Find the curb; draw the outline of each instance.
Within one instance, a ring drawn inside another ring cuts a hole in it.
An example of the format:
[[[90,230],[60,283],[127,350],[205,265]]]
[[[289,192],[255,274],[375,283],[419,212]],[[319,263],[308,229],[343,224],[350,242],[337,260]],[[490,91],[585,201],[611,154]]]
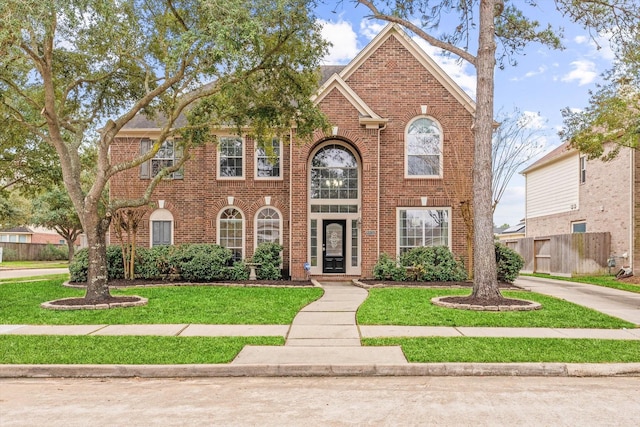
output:
[[[388,365],[384,364],[376,365],[353,364],[341,365],[228,365],[224,364],[216,365],[38,365],[0,365],[0,378],[133,378],[158,378],[257,377],[367,377],[390,376],[511,376],[534,377],[640,377],[640,363],[588,364],[541,363],[424,363],[418,364]]]

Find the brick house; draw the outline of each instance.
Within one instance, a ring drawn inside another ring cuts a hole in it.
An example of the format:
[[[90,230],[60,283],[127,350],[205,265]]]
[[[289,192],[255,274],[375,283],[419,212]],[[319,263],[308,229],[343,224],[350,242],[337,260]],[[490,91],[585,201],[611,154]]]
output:
[[[284,274],[296,279],[305,278],[304,263],[310,263],[312,276],[349,277],[372,277],[372,269],[381,253],[396,255],[414,246],[447,245],[456,255],[467,258],[466,228],[460,212],[460,204],[471,201],[474,103],[411,38],[397,26],[389,25],[347,65],[322,67],[322,79],[314,100],[330,120],[331,132],[316,132],[312,143],[301,144],[291,135],[288,141],[273,140],[273,156],[245,135],[217,134],[218,144],[196,148],[183,170],[160,183],[151,197],[155,206],[139,235],[141,244],[218,243],[233,250],[236,260],[250,257],[258,243],[274,241],[283,244]],[[158,168],[173,161],[178,154],[169,140],[155,158],[137,170],[126,171],[111,182],[110,191],[115,197],[140,195]],[[122,130],[110,153],[114,161],[132,158],[147,149],[158,132],[157,125],[139,116]],[[116,242],[113,230],[109,239]]]
[[[637,187],[636,182],[640,177],[636,160],[636,150],[623,148],[615,158],[607,162],[596,159],[588,160],[586,156],[565,143],[545,155],[522,172],[526,179],[526,237],[537,237],[578,233],[610,233],[610,247],[601,249],[606,252],[606,258],[615,260],[615,267],[633,266],[635,261],[640,259],[634,234],[636,229],[634,222],[639,212],[636,200]]]

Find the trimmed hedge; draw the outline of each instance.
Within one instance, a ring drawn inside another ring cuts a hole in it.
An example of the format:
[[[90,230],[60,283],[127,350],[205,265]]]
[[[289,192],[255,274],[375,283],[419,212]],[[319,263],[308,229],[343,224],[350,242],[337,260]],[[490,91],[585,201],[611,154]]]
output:
[[[405,281],[462,281],[468,278],[462,262],[456,260],[447,247],[442,246],[438,247],[422,247],[414,248],[401,255],[398,260],[383,253],[374,267],[373,272],[374,278],[380,280]],[[500,243],[495,243],[495,251],[498,282],[513,283],[518,276],[520,271],[524,264],[523,258],[516,252]]]
[[[193,282],[207,282],[227,280],[247,280],[249,276],[249,271],[245,263],[241,261],[231,264],[232,254],[230,250],[215,244],[184,244],[173,246],[160,246],[149,248],[140,247],[136,249],[135,277],[139,279],[162,280],[181,280]],[[277,280],[282,278],[281,269],[282,259],[280,255],[283,246],[273,243],[263,243],[256,249],[252,261],[261,264],[257,271],[257,278],[263,280]],[[107,246],[108,280],[123,279],[124,273],[121,245]],[[72,282],[86,282],[88,273],[88,251],[87,248],[77,251],[69,267]]]

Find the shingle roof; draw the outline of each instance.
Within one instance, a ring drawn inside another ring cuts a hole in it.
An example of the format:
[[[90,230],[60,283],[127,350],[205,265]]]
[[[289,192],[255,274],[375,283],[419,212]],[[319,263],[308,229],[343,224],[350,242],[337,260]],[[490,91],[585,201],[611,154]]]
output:
[[[545,164],[549,163],[554,160],[564,155],[573,150],[567,141],[561,145],[548,153],[522,171],[521,174],[525,174]]]

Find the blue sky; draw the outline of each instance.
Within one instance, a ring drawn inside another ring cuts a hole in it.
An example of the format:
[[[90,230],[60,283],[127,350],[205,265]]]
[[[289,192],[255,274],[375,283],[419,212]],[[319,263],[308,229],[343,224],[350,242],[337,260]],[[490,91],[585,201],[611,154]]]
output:
[[[599,50],[587,31],[563,18],[554,8],[553,0],[539,0],[537,9],[523,6],[523,10],[543,24],[550,23],[555,27],[564,27],[563,45],[566,49],[556,51],[537,44],[531,44],[516,59],[518,63],[515,67],[507,64],[504,70],[496,69],[495,80],[495,110],[513,111],[515,107],[532,117],[531,125],[538,128],[544,148],[543,153],[535,157],[534,161],[561,143],[557,133],[562,126],[561,108],[582,109],[587,105],[590,91],[601,81],[601,74],[612,66],[613,55],[606,38],[598,38]],[[346,0],[337,6],[327,5],[318,8],[317,13],[323,24],[323,36],[334,44],[325,60],[325,64],[344,64],[349,62],[387,23],[366,19],[367,11],[363,6],[355,7],[353,3]],[[525,216],[525,181],[521,175],[516,173],[495,212],[494,223],[500,225],[506,223],[514,226]],[[465,91],[475,98],[475,71],[472,66],[456,60],[454,56],[445,56],[422,40],[414,38]]]

